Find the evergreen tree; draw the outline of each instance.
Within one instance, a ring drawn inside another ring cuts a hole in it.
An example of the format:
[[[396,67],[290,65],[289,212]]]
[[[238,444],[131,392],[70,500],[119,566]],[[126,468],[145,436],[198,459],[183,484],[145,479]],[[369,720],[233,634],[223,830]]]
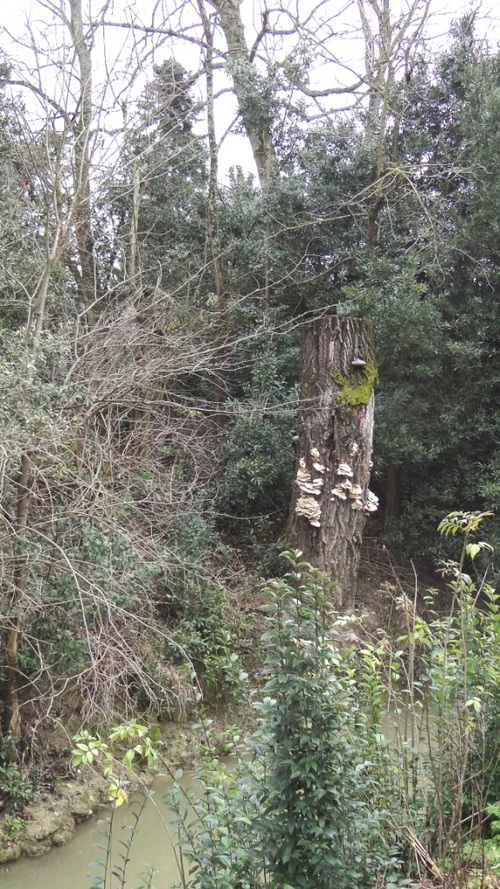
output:
[[[400,513],[399,537],[393,538],[407,553],[428,553],[432,530],[448,507],[496,509],[498,505],[498,405],[499,395],[498,345],[499,259],[495,200],[499,193],[500,169],[494,146],[500,124],[499,88],[500,60],[475,39],[473,16],[463,20],[454,28],[454,42],[433,69],[419,70],[408,91],[408,101],[399,136],[399,152],[407,167],[420,205],[397,226],[407,239],[406,256],[402,250],[407,273],[392,274],[389,291],[400,285],[396,301],[387,294],[376,304],[375,312],[381,361],[381,379],[376,444],[377,465],[381,482],[395,485],[389,518],[393,533]],[[408,255],[414,264],[409,277]]]
[[[126,259],[126,274],[133,279],[132,286],[158,286],[171,293],[197,291],[203,281],[205,292],[210,292],[213,286],[206,249],[207,239],[206,227],[207,157],[203,142],[193,131],[197,111],[191,93],[190,77],[175,60],[171,59],[154,68],[154,78],[144,91],[131,134],[127,137],[121,166],[123,182],[112,184],[111,193],[114,215],[119,219],[119,232]]]
[[[400,553],[431,555],[438,519],[451,507],[497,509],[500,488],[497,449],[498,358],[498,225],[496,209],[500,172],[495,147],[499,124],[499,60],[474,37],[474,16],[455,25],[452,44],[434,65],[421,56],[394,87],[384,149],[384,165],[379,177],[383,184],[376,220],[376,246],[369,233],[374,197],[373,148],[365,133],[362,117],[353,116],[306,132],[289,168],[298,198],[295,232],[286,238],[293,225],[283,226],[288,255],[294,257],[294,274],[303,300],[297,308],[317,310],[334,304],[340,312],[373,317],[380,376],[375,423],[374,484],[383,504],[386,540]]]

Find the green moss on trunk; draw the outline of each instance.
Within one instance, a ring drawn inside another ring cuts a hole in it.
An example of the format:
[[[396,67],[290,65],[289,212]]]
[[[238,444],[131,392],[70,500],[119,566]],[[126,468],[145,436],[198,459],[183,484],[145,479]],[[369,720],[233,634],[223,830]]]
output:
[[[373,389],[377,384],[379,379],[377,367],[373,359],[369,358],[365,366],[361,369],[355,370],[347,379],[337,370],[332,376],[333,383],[338,387],[337,399],[338,405],[347,405],[354,406],[363,404],[368,405]]]

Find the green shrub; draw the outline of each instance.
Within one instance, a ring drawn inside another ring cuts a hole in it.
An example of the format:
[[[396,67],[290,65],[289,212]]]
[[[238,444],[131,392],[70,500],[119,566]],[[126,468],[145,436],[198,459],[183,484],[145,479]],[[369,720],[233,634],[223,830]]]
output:
[[[176,624],[171,634],[171,640],[168,644],[168,656],[176,663],[186,663],[186,658],[191,662],[209,702],[217,703],[238,697],[244,676],[236,649],[237,645],[236,627],[230,622],[227,595],[222,589],[212,590],[207,585],[202,598],[185,605],[184,614]]]
[[[12,755],[19,741],[15,736],[9,734],[0,739],[0,796],[6,809],[11,812],[15,812],[34,800],[40,794],[37,782],[33,777],[25,773],[21,765]]]
[[[221,456],[222,468],[216,505],[221,515],[221,524],[237,536],[248,536],[249,530],[255,529],[255,520],[260,519],[259,531],[261,535],[269,532],[270,527],[283,519],[289,505],[294,465],[293,431],[294,424],[287,412],[270,418],[259,416],[253,417],[249,408],[249,414],[235,420],[222,447]]]
[[[192,801],[199,823],[188,823],[183,814],[183,791],[179,788],[173,798],[179,812],[178,828],[183,852],[190,864],[191,885],[205,889],[250,889],[261,886],[325,889],[352,889],[386,884],[398,869],[397,850],[393,845],[389,811],[382,806],[384,779],[370,755],[373,745],[373,727],[361,712],[357,698],[353,653],[342,653],[339,619],[333,620],[326,607],[327,578],[289,553],[292,569],[283,580],[268,584],[270,630],[264,636],[266,648],[264,700],[256,706],[263,719],[262,728],[244,748],[234,770],[215,763],[198,776],[203,794]]]

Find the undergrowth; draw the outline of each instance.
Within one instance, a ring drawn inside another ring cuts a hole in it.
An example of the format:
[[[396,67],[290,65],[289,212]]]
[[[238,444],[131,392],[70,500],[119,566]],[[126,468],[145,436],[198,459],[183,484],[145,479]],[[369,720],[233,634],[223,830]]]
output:
[[[300,553],[287,553],[288,574],[265,585],[267,628],[261,640],[265,654],[263,690],[254,704],[260,726],[244,743],[233,733],[231,763],[222,762],[207,751],[207,761],[196,773],[196,793],[186,792],[178,770],[168,804],[177,814],[177,852],[183,889],[275,889],[365,889],[414,885],[477,886],[493,879],[500,859],[498,786],[500,781],[499,751],[500,609],[496,592],[474,566],[488,555],[489,545],[477,538],[485,513],[451,513],[440,525],[441,534],[460,541],[458,557],[442,566],[448,578],[448,611],[435,608],[435,593],[428,593],[426,615],[418,613],[415,601],[401,592],[396,603],[401,613],[401,631],[396,641],[383,632],[369,642],[353,631],[353,617],[336,613],[330,607],[330,580],[301,560]],[[112,889],[123,889],[118,875]]]

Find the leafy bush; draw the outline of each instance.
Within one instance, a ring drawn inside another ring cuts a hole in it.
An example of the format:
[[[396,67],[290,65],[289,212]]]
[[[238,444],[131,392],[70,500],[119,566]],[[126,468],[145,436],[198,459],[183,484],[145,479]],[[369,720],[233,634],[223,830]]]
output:
[[[168,644],[168,656],[175,662],[186,663],[186,658],[191,662],[210,701],[219,703],[230,698],[237,697],[241,687],[241,680],[246,674],[242,673],[238,655],[235,650],[237,641],[235,627],[229,621],[227,596],[223,590],[212,590],[207,587],[202,598],[185,605],[184,614],[176,625],[171,635],[172,642]]]
[[[254,418],[250,415],[236,419],[223,446],[221,456],[223,468],[216,505],[222,515],[222,522],[235,533],[244,534],[250,526],[247,519],[259,517],[266,518],[268,524],[282,519],[288,506],[293,475],[293,425],[288,417]]]
[[[389,812],[381,806],[383,777],[372,762],[373,730],[357,703],[354,655],[340,649],[342,621],[337,617],[332,626],[326,606],[327,578],[290,554],[292,569],[283,580],[268,584],[270,629],[264,638],[267,648],[264,701],[256,706],[263,718],[262,728],[243,750],[234,772],[217,763],[198,776],[202,789],[201,798],[191,801],[199,820],[195,825],[184,820],[183,793],[179,787],[173,798],[180,815],[178,826],[182,851],[189,861],[193,886],[202,889],[250,889],[261,885],[344,889],[385,884],[398,868],[397,851],[393,848]]]
[[[299,350],[296,330],[277,337],[276,330],[283,332],[290,320],[276,307],[263,309],[261,304],[239,300],[231,309],[232,322],[242,338],[234,354],[239,363],[233,390],[233,400],[227,404],[230,420],[219,452],[220,464],[216,502],[220,526],[236,537],[247,540],[253,544],[269,538],[269,531],[282,521],[288,510],[294,471],[295,450],[293,440],[296,427],[297,385]],[[244,330],[249,336],[241,336]]]
[[[6,809],[15,812],[35,799],[39,793],[39,789],[35,780],[24,771],[20,763],[11,757],[18,741],[14,735],[5,735],[0,741],[0,796]]]

